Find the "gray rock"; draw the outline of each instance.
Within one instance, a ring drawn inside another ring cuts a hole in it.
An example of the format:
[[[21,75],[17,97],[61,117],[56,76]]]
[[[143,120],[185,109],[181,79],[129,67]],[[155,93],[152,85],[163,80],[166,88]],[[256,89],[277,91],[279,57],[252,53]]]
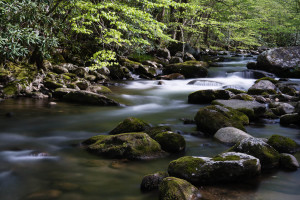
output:
[[[162,58],[169,59],[167,60],[171,59],[171,55],[169,50],[166,48],[162,49],[158,49],[156,53],[157,56]]]
[[[169,62],[170,64],[183,63],[183,59],[181,57],[173,56],[170,60]]]
[[[192,54],[187,52],[186,52],[184,56],[184,61],[187,61],[196,60]]]
[[[108,76],[110,75],[110,70],[106,67],[102,67],[99,69],[97,69],[97,73],[98,72],[103,75]]]
[[[188,99],[188,103],[196,104],[200,104],[211,103],[213,100],[218,99],[226,99],[226,100],[230,99],[233,95],[233,93],[227,90],[213,90],[209,89],[211,90],[200,90],[189,94]]]
[[[299,164],[297,160],[293,155],[285,153],[281,153],[283,154],[280,154],[280,168],[284,169],[285,170],[295,171],[299,168]]]
[[[168,167],[168,172],[170,176],[172,176],[184,179],[192,183],[199,184],[211,184],[233,182],[238,182],[247,180],[259,175],[261,171],[261,167],[259,159],[249,155],[243,153],[227,152],[212,158],[206,157],[185,156],[171,162]]]
[[[206,62],[200,61],[187,61],[183,63],[171,64],[167,65],[163,70],[163,72],[164,74],[179,73],[183,75],[187,78],[191,78],[206,77],[208,73],[207,66],[208,68],[208,64]]]
[[[53,97],[56,98],[60,99],[67,94],[71,92],[73,92],[77,91],[76,89],[64,88],[57,88],[53,93]]]
[[[81,81],[77,82],[76,81],[76,85],[82,90],[85,90],[89,87],[90,83],[88,81],[84,80]]]
[[[300,114],[296,113],[292,113],[294,114],[287,114],[280,117],[280,123],[281,125],[285,125],[285,126],[293,124],[295,125],[299,125],[300,123]]]
[[[220,129],[215,133],[214,138],[215,138],[220,141],[227,144],[235,144],[246,138],[251,137],[253,137],[252,136],[241,130],[233,127],[225,127]]]
[[[77,69],[75,68],[79,68],[78,67],[77,65],[74,65],[70,63],[66,63],[59,65],[61,66],[69,71],[73,71]]]
[[[249,94],[256,95],[260,95],[264,93],[273,94],[277,93],[276,92],[276,88],[277,90],[276,86],[270,81],[268,80],[262,80],[257,83],[256,83],[249,88],[248,93]]]
[[[262,167],[264,169],[276,168],[279,164],[279,153],[271,146],[262,140],[262,139],[250,137],[244,139],[240,142],[235,145],[231,148],[228,150],[242,153],[246,153],[255,157],[259,159]]]
[[[164,179],[163,179],[162,183],[159,186],[159,200],[200,200],[202,195],[201,195],[199,190],[194,186],[190,183],[185,180],[173,177],[168,177]]]

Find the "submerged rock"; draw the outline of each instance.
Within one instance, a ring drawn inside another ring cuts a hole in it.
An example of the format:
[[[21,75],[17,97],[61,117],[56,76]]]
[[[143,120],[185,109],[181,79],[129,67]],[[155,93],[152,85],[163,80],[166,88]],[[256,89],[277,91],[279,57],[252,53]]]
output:
[[[293,155],[285,153],[281,153],[283,154],[280,154],[280,168],[285,169],[283,170],[295,171],[299,168],[299,164],[297,160]]]
[[[229,107],[233,109],[237,110],[245,114],[252,120],[263,115],[266,111],[266,105],[264,104],[262,104],[256,101],[247,101],[235,99],[230,99],[232,100],[216,100],[211,103],[219,105]]]
[[[179,73],[185,76],[185,78],[189,78],[206,77],[208,73],[207,66],[208,68],[208,64],[206,62],[198,61],[187,61],[183,63],[171,64],[167,65],[163,70],[163,73],[166,74]]]
[[[108,133],[112,135],[123,133],[136,132],[142,132],[150,128],[152,126],[146,122],[140,119],[134,117],[130,117],[128,118],[127,118],[118,124],[113,130]]]
[[[253,137],[252,136],[241,130],[233,127],[225,127],[220,129],[215,133],[214,138],[215,138],[220,141],[227,144],[235,144],[246,138],[251,137]]]
[[[199,200],[201,199],[201,195],[199,190],[194,186],[190,183],[185,180],[173,177],[168,177],[164,179],[163,179],[162,183],[159,186],[159,200]]]
[[[63,100],[69,102],[84,104],[98,105],[101,106],[116,106],[120,105],[120,104],[113,100],[106,97],[106,96],[90,92],[86,91],[70,91],[69,93],[63,96]]]
[[[227,152],[212,158],[204,157],[197,157],[185,156],[171,162],[168,168],[169,175],[184,179],[192,183],[199,184],[211,184],[220,183],[245,181],[254,177],[260,174],[261,167],[260,162],[257,158],[243,153]]]
[[[280,153],[295,153],[298,147],[299,147],[295,141],[287,137],[282,136],[278,135],[273,135],[268,139],[267,143],[270,145]]]
[[[172,153],[178,153],[185,150],[186,144],[184,137],[177,133],[172,132],[170,131],[166,131],[168,132],[163,132],[156,134],[154,138],[161,146],[162,150]]]
[[[202,108],[200,108],[195,117],[196,125],[197,125],[197,129],[204,132],[204,133],[212,136],[213,135],[221,128],[226,127],[234,127],[243,130],[245,130],[244,125],[249,124],[249,119],[245,114],[235,110],[231,108],[227,108],[217,105],[212,105],[214,106],[209,106]]]
[[[255,157],[259,159],[262,167],[264,169],[276,168],[279,164],[279,153],[271,146],[265,142],[261,139],[251,137],[244,139],[228,150],[242,153],[246,153]]]
[[[151,191],[156,190],[160,187],[159,186],[163,179],[169,176],[167,172],[155,172],[157,173],[147,175],[143,177],[142,182],[140,186],[142,192],[147,192]]]
[[[88,139],[81,144],[86,145],[87,150],[98,155],[107,157],[112,158],[124,158],[132,160],[141,160],[154,158],[162,156],[162,151],[159,143],[158,143],[145,133],[140,132],[138,133],[126,133],[114,135],[99,135]]]
[[[226,99],[224,100],[230,99],[233,95],[234,94],[227,90],[214,90],[208,89],[210,90],[200,90],[189,94],[188,99],[188,103],[196,104],[200,104],[211,103],[213,100],[218,99]]]

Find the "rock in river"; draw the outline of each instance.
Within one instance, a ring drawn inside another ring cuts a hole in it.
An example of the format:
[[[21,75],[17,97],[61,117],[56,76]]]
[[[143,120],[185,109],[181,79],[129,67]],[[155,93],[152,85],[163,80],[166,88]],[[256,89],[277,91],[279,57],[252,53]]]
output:
[[[184,179],[192,183],[199,184],[211,184],[223,182],[233,182],[244,181],[252,178],[260,174],[261,168],[260,161],[256,158],[252,156],[243,153],[227,152],[212,158],[206,157],[199,157],[185,156],[173,161],[169,164],[168,171],[170,176],[172,176]]]
[[[168,65],[163,69],[163,73],[166,74],[179,73],[185,76],[185,78],[189,78],[206,77],[208,73],[207,66],[208,68],[208,64],[206,62],[200,61],[187,61],[183,63],[172,64]]]
[[[235,144],[246,138],[251,137],[253,137],[252,136],[241,130],[233,127],[226,127],[218,130],[214,136],[214,138],[215,138],[220,141],[227,144]]]
[[[210,102],[216,99],[224,99],[226,100],[231,98],[232,95],[233,97],[233,93],[227,90],[212,90],[208,89],[210,90],[201,90],[194,92],[190,94],[189,93],[188,99],[188,103],[197,104],[199,104],[212,103]]]
[[[142,192],[146,192],[156,190],[158,189],[159,185],[162,181],[165,178],[169,176],[167,172],[155,172],[157,173],[147,175],[143,177],[143,179],[140,187]]]
[[[267,143],[270,145],[280,153],[295,153],[297,149],[299,147],[295,141],[287,137],[286,137],[279,135],[273,135],[268,139]]]
[[[131,117],[127,118],[118,124],[109,134],[113,135],[116,134],[124,133],[135,132],[142,132],[150,128],[150,125],[146,122],[140,119],[134,117]]]
[[[134,160],[142,160],[154,158],[162,156],[163,152],[159,144],[149,136],[145,133],[139,132],[141,133],[126,133],[114,135],[101,135],[95,136],[86,140],[82,144],[86,146],[87,150],[98,155],[103,156],[110,158],[118,158]]]
[[[178,153],[185,150],[186,144],[184,137],[181,135],[180,134],[169,131],[165,132],[163,132],[156,134],[156,136],[154,138],[161,146],[162,149],[167,152],[174,153]]]

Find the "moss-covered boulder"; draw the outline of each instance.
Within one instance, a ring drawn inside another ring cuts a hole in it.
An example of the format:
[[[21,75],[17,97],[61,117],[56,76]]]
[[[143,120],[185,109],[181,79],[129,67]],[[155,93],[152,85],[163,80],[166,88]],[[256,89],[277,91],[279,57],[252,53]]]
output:
[[[147,192],[151,191],[156,190],[159,188],[159,184],[161,183],[163,179],[169,176],[167,172],[155,172],[157,173],[147,175],[143,177],[140,187],[142,192]]]
[[[64,96],[71,92],[73,92],[77,91],[76,89],[64,88],[57,88],[52,94],[54,98],[62,99],[63,97]]]
[[[110,77],[113,79],[119,80],[128,79],[132,79],[129,69],[123,66],[117,65],[113,65],[115,66],[109,66],[108,68],[110,72]]]
[[[219,105],[232,108],[245,114],[248,116],[250,120],[254,120],[261,116],[266,112],[266,108],[265,104],[260,103],[256,101],[248,101],[235,99],[231,99],[229,100],[214,100],[212,103],[212,104],[217,105]]]
[[[131,117],[127,118],[118,124],[113,130],[108,133],[112,135],[117,134],[123,133],[136,132],[143,132],[151,127],[148,123],[140,119],[134,117]]]
[[[82,104],[86,104],[104,106],[116,106],[120,105],[119,103],[113,100],[106,97],[106,96],[90,92],[80,90],[82,91],[71,91],[67,94],[63,96],[63,100],[69,102]]]
[[[233,127],[225,127],[220,129],[214,134],[214,138],[223,143],[228,144],[233,144],[233,145],[239,142],[244,139],[252,136],[241,130]]]
[[[148,134],[151,138],[155,138],[156,135],[163,132],[171,131],[171,128],[168,126],[158,126],[154,127],[151,127],[146,129],[144,132]]]
[[[95,93],[102,94],[109,94],[113,92],[107,87],[100,85],[91,85],[93,86],[89,86],[88,90]]]
[[[248,94],[253,95],[272,94],[276,94],[277,93],[276,90],[277,88],[271,81],[267,80],[262,80],[257,83],[256,83],[249,88],[248,90]]]
[[[201,199],[201,195],[199,190],[194,186],[190,183],[185,180],[173,177],[168,177],[164,179],[163,179],[162,183],[159,186],[159,200],[199,200]]]
[[[178,159],[173,161],[169,164],[168,171],[169,175],[172,176],[184,179],[192,183],[199,184],[213,184],[223,182],[234,182],[245,181],[254,177],[260,174],[261,167],[260,162],[257,158],[243,153],[227,152],[212,158],[206,157],[194,157],[190,156],[182,157]]]
[[[64,86],[64,85],[58,82],[48,79],[45,81],[44,82],[44,86],[49,89],[53,89],[54,90],[58,88],[63,88]]]
[[[82,145],[86,145],[87,150],[98,155],[103,156],[110,158],[116,158],[136,160],[141,160],[154,158],[162,156],[162,152],[160,145],[158,143],[145,133],[140,132],[138,133],[126,133],[114,135],[105,135],[95,136],[84,141]]]
[[[233,95],[230,91],[226,90],[214,90],[208,89],[210,90],[200,90],[189,94],[188,99],[188,103],[197,104],[202,104],[211,103],[213,100],[218,99],[223,99],[227,100],[231,98]]]
[[[273,78],[269,77],[264,77],[262,78],[261,78],[255,81],[255,83],[258,83],[263,80],[267,80],[273,83],[273,84],[277,84],[279,82]]]
[[[197,129],[203,132],[208,135],[213,136],[220,128],[227,127],[234,127],[243,130],[245,130],[244,125],[249,124],[249,119],[245,114],[231,108],[227,108],[217,105],[212,105],[214,106],[209,106],[202,108],[200,108],[195,117],[195,121],[197,126]]]
[[[244,139],[240,142],[233,146],[229,151],[233,151],[237,152],[246,153],[255,157],[259,159],[262,167],[262,169],[267,169],[274,168],[278,167],[279,163],[279,153],[271,146],[262,140],[257,138],[250,137]]]
[[[208,73],[207,66],[208,68],[208,64],[206,62],[200,61],[187,61],[183,63],[171,64],[168,65],[163,69],[163,73],[166,74],[179,73],[185,76],[185,78],[191,78],[206,77]]]
[[[280,153],[295,153],[298,147],[299,147],[295,141],[287,137],[282,136],[278,135],[273,135],[268,139],[267,143],[270,145]]]
[[[58,74],[68,73],[68,70],[64,67],[60,65],[53,65],[52,68],[53,72],[57,73]]]
[[[3,88],[2,94],[3,92],[2,96],[5,98],[9,98],[17,96],[20,92],[20,90],[19,90],[17,82],[12,82],[8,84]]]
[[[89,81],[82,79],[84,80],[79,81],[74,84],[77,84],[75,85],[81,89],[79,90],[85,90],[89,87],[90,83]]]
[[[239,94],[238,94],[232,97],[232,99],[235,99],[247,101],[254,101],[255,99],[255,98],[247,94],[243,93]]]
[[[185,150],[186,144],[184,137],[177,133],[171,132],[172,131],[168,131],[166,132],[162,132],[157,134],[154,138],[161,146],[162,149],[167,152],[173,153],[177,153]]]
[[[285,153],[281,153],[283,154],[280,154],[280,168],[286,170],[291,171],[295,171],[299,168],[299,164],[297,160],[293,155]]]
[[[286,114],[280,117],[280,124],[284,126],[293,125],[299,125],[300,123],[300,114],[296,113],[292,113],[294,114]]]

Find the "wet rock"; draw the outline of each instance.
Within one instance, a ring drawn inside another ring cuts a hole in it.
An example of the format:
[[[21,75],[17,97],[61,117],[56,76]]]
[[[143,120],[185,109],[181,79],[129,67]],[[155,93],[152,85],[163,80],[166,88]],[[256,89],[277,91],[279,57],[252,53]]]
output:
[[[201,195],[199,190],[194,186],[190,183],[182,179],[177,178],[173,177],[168,177],[164,179],[163,180],[159,186],[159,200],[199,200],[201,199]]]
[[[240,94],[247,93],[245,91],[233,88],[229,88],[225,89],[227,90],[235,94],[235,95]]]
[[[71,71],[79,77],[84,78],[87,76],[87,72],[85,68],[81,67],[76,68],[75,70]]]
[[[291,96],[295,96],[299,94],[300,88],[300,83],[296,81],[292,81],[290,80],[288,81],[280,81],[277,85],[280,91],[284,94],[290,95]]]
[[[249,94],[256,95],[260,95],[265,93],[268,94],[276,94],[276,89],[277,89],[276,87],[271,81],[267,80],[262,80],[257,83],[256,83],[249,88],[248,93]]]
[[[291,114],[295,111],[295,107],[287,103],[276,102],[269,105],[269,107],[273,109],[272,110],[274,113],[275,114],[279,116],[287,114]]]
[[[128,79],[132,79],[131,74],[130,76],[130,72],[127,67],[117,65],[117,66],[115,65],[113,66],[109,66],[108,68],[110,71],[110,77],[113,79],[119,80]]]
[[[118,124],[113,130],[108,133],[112,135],[123,133],[134,132],[141,132],[145,131],[150,128],[150,124],[140,119],[134,117],[130,117],[128,118],[127,118]]]
[[[200,104],[211,103],[213,100],[218,99],[230,99],[233,95],[230,91],[226,90],[212,90],[208,89],[210,90],[201,90],[194,92],[190,94],[189,93],[188,99],[188,103],[196,104]]]
[[[163,58],[170,60],[171,59],[171,55],[169,50],[166,48],[163,49],[161,48],[157,50],[156,53],[157,56]]]
[[[88,90],[95,93],[100,94],[109,94],[113,92],[108,88],[104,86],[100,85],[92,85],[94,86],[89,86]]]
[[[90,92],[86,91],[70,91],[69,93],[63,96],[63,100],[69,102],[84,104],[98,105],[101,106],[116,106],[120,105],[120,104],[113,100],[106,97],[106,96]]]
[[[177,133],[171,132],[172,131],[168,131],[166,132],[162,132],[155,135],[154,140],[156,140],[161,146],[162,150],[172,153],[177,153],[181,152],[185,150],[186,144],[184,137]]]
[[[159,186],[163,179],[169,176],[167,172],[155,172],[157,173],[147,175],[143,177],[142,182],[140,186],[142,192],[149,192],[155,190],[156,190],[160,187]]]
[[[222,183],[246,181],[247,179],[251,179],[256,176],[260,174],[261,168],[260,161],[256,158],[252,156],[243,153],[227,152],[212,158],[206,157],[199,157],[185,156],[173,161],[169,164],[168,171],[169,175],[172,176],[184,179],[192,183],[199,184],[214,184],[222,182]]]
[[[102,67],[99,69],[97,69],[97,72],[103,75],[108,76],[110,75],[110,70],[106,67]]]
[[[53,93],[53,97],[56,98],[60,99],[67,94],[71,92],[73,92],[77,91],[76,89],[64,88],[57,88]]]
[[[299,164],[297,160],[293,155],[285,153],[281,153],[283,154],[280,154],[280,168],[286,170],[292,171],[296,171],[299,167]]]
[[[157,134],[169,131],[171,131],[171,128],[168,126],[155,126],[157,127],[152,127],[148,128],[148,126],[144,132],[148,134],[151,138],[154,138]]]
[[[285,126],[294,124],[295,125],[299,125],[300,123],[300,114],[296,113],[292,113],[294,114],[287,114],[280,117],[280,124]]]
[[[259,159],[262,167],[262,169],[267,169],[274,168],[278,167],[279,163],[279,153],[271,146],[262,140],[257,138],[250,137],[244,139],[240,142],[233,146],[229,151],[233,151],[242,153],[246,153],[255,157]]]
[[[44,94],[40,92],[32,92],[31,95],[32,98],[35,99],[44,99],[49,98],[49,96]]]
[[[208,64],[206,62],[200,61],[187,61],[183,63],[171,64],[167,65],[163,70],[163,72],[164,74],[179,73],[183,75],[187,78],[191,78],[206,77],[208,73],[207,66],[208,68]]]
[[[84,80],[78,82],[76,82],[76,86],[80,88],[80,90],[85,90],[89,87],[90,83],[88,81]]]
[[[54,90],[58,88],[62,88],[65,86],[62,84],[51,80],[47,80],[44,82],[44,86],[49,89],[54,89]]]
[[[187,52],[186,52],[183,58],[185,62],[186,61],[189,61],[196,60],[192,54]]]
[[[60,65],[53,65],[53,69],[52,67],[53,72],[57,73],[58,74],[68,73],[68,70],[62,66]]]
[[[245,114],[235,110],[231,108],[227,108],[217,105],[213,106],[209,106],[202,108],[200,108],[195,117],[196,125],[197,125],[197,129],[203,132],[208,135],[214,135],[220,128],[227,127],[234,127],[243,130],[245,130],[244,125],[248,124],[249,123],[249,119]]]
[[[183,63],[183,59],[181,57],[173,56],[170,60],[169,62],[170,64]]]
[[[215,138],[223,143],[228,144],[235,144],[246,138],[251,137],[253,137],[252,136],[241,130],[233,127],[225,127],[220,129],[215,133],[214,138]]]
[[[232,97],[231,99],[235,99],[247,101],[254,101],[255,99],[255,98],[247,94],[241,93],[242,94],[238,94]]]
[[[178,80],[185,79],[185,78],[182,74],[178,73],[173,73],[171,74],[160,76],[161,79],[168,80],[175,80],[180,79]]]
[[[268,139],[267,143],[275,149],[280,153],[295,153],[298,147],[299,147],[295,141],[287,137],[282,136],[278,135],[273,135]]]
[[[103,135],[95,136],[83,142],[84,145],[86,145],[87,150],[98,155],[107,157],[112,158],[118,158],[134,160],[141,160],[154,158],[162,156],[162,151],[160,145],[158,143],[145,133],[140,132],[138,133],[126,133],[114,135]]]
[[[300,49],[299,45],[294,47],[284,47],[271,49],[260,54],[257,59],[257,63],[256,68],[259,69],[274,73],[280,77],[300,77],[300,71],[298,67],[300,62]]]
[[[263,104],[259,103],[255,101],[248,101],[232,99],[230,100],[216,100],[212,102],[214,104],[232,108],[245,114],[249,117],[250,120],[253,120],[263,115],[266,111],[266,106]]]

